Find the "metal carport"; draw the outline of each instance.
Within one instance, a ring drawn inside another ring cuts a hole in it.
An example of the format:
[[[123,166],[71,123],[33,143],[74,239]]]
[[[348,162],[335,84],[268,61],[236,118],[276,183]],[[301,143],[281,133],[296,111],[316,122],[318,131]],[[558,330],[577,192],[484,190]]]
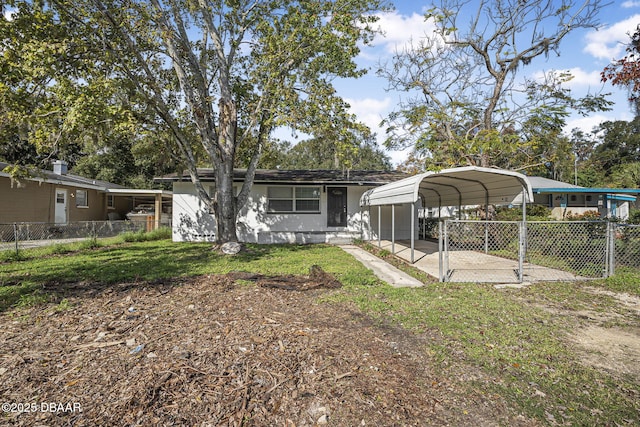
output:
[[[378,238],[380,238],[381,222],[381,206],[392,206],[392,244],[395,239],[395,205],[411,204],[411,262],[414,263],[416,203],[422,196],[425,208],[441,208],[445,206],[457,206],[459,213],[462,206],[499,204],[503,205],[512,204],[517,197],[521,196],[523,208],[523,219],[526,219],[526,202],[534,200],[530,183],[526,176],[519,173],[508,170],[470,166],[465,167],[446,169],[439,172],[427,172],[413,176],[369,190],[363,194],[360,200],[360,207],[378,206]]]

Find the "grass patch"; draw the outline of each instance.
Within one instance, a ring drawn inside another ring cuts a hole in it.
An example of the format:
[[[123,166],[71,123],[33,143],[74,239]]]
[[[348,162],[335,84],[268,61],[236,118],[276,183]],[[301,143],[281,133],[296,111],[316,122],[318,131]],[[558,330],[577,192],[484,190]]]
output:
[[[5,310],[43,287],[43,284],[87,281],[105,284],[123,282],[148,281],[165,278],[183,277],[207,274],[223,274],[233,271],[246,271],[272,275],[285,274],[308,274],[310,266],[316,264],[334,275],[345,285],[361,285],[366,286],[379,283],[371,271],[360,265],[356,267],[340,248],[321,245],[247,245],[248,250],[235,256],[226,256],[211,250],[211,244],[177,244],[167,240],[159,240],[125,243],[113,240],[95,245],[81,242],[62,248],[41,248],[30,251],[21,251],[22,256],[16,260],[0,263],[0,309]]]
[[[163,227],[147,232],[143,230],[126,232],[121,234],[120,237],[124,242],[139,242],[160,240],[167,239],[171,239],[171,229],[167,227]]]
[[[616,292],[624,292],[631,295],[640,296],[640,271],[635,269],[633,270],[623,270],[608,278],[596,281],[593,283]]]
[[[581,290],[579,285],[566,290],[564,284],[535,286],[530,289],[498,290],[489,285],[438,283],[419,289],[379,286],[367,289],[357,287],[332,298],[336,301],[355,303],[360,309],[381,319],[392,319],[405,327],[434,337],[427,350],[439,365],[443,376],[458,377],[480,371],[484,379],[469,382],[466,392],[471,394],[500,395],[515,408],[545,423],[555,420],[558,424],[583,425],[629,425],[629,420],[640,421],[639,406],[637,400],[638,386],[633,379],[619,379],[582,364],[565,340],[574,325],[543,310],[522,302],[525,298],[535,298],[542,293],[549,301],[565,301],[570,293],[584,304],[593,299],[593,294]]]

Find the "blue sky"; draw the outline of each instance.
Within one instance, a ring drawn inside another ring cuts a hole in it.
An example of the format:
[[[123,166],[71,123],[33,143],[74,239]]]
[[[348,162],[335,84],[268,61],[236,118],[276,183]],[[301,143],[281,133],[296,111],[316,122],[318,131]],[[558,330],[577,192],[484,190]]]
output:
[[[601,26],[596,30],[576,31],[564,39],[560,47],[560,56],[550,55],[548,59],[542,58],[520,69],[520,77],[534,77],[553,70],[570,70],[575,77],[568,85],[574,96],[578,97],[601,91],[613,93],[609,98],[614,103],[612,111],[594,114],[588,117],[573,116],[568,120],[567,131],[577,127],[589,131],[601,122],[608,120],[630,120],[634,117],[627,101],[627,95],[625,91],[600,82],[600,71],[614,59],[619,59],[625,55],[625,44],[631,40],[629,36],[640,22],[640,0],[626,1],[617,0],[602,9],[599,18]],[[364,47],[357,61],[362,67],[369,68],[370,72],[361,79],[336,82],[337,91],[351,106],[351,112],[378,134],[378,141],[384,140],[384,130],[379,127],[380,121],[395,108],[403,94],[385,91],[386,81],[375,75],[376,64],[386,61],[397,47],[401,47],[411,39],[419,39],[430,27],[423,17],[424,11],[430,7],[430,3],[413,0],[396,0],[396,11],[381,15],[378,23],[385,33],[384,37],[380,36],[375,39],[373,47]],[[406,159],[406,152],[387,151],[395,165]]]

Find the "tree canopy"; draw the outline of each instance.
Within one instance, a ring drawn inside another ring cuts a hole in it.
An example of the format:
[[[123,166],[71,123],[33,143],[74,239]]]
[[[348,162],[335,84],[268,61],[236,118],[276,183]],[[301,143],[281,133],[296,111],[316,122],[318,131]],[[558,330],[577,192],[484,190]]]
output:
[[[134,134],[139,126],[147,129],[159,127],[165,132],[196,187],[200,198],[215,213],[217,241],[237,240],[235,224],[237,213],[246,201],[261,154],[274,127],[287,126],[314,135],[328,136],[345,147],[354,143],[347,130],[360,127],[347,112],[347,105],[335,92],[331,80],[336,77],[357,77],[365,73],[352,61],[358,53],[360,44],[369,42],[374,33],[375,12],[385,7],[381,0],[212,0],[90,0],[83,2],[64,0],[39,1],[13,0],[9,4],[16,9],[11,18],[2,20],[2,38],[10,41],[3,53],[14,51],[15,61],[1,65],[14,79],[8,84],[6,111],[25,111],[25,116],[41,119],[56,117],[59,123],[41,125],[24,120],[30,141],[41,140],[53,146],[63,140],[59,130],[81,133],[104,121],[108,132],[115,132],[114,141],[120,141],[119,134]],[[241,146],[249,156],[247,177],[238,196],[233,193],[232,178],[236,155]],[[214,168],[216,182],[215,191],[210,195],[200,181],[197,168],[204,162]],[[30,105],[20,106],[20,93],[44,94]],[[25,42],[32,52],[33,59],[19,65],[20,50]],[[38,114],[38,107],[51,104],[51,98],[61,105]],[[81,90],[74,96],[58,96],[60,90],[65,93]]]
[[[560,135],[570,110],[586,113],[608,108],[609,103],[601,95],[591,95],[578,99],[574,98],[564,84],[573,77],[568,73],[556,71],[547,73],[543,80],[521,77],[520,72],[537,58],[559,54],[561,42],[570,33],[579,29],[596,27],[600,1],[571,1],[553,2],[545,0],[526,1],[498,0],[465,1],[457,0],[442,0],[425,15],[425,27],[433,25],[433,30],[403,50],[396,53],[392,61],[381,68],[379,73],[388,79],[390,88],[406,92],[407,96],[387,120],[388,146],[415,149],[415,158],[422,158],[430,168],[464,165],[495,166],[517,169],[547,165],[563,150],[553,145],[564,142]]]
[[[626,87],[629,92],[629,99],[635,106],[636,114],[640,114],[640,25],[638,25],[635,32],[630,36],[631,40],[626,49],[627,55],[607,66],[601,74],[602,80],[604,82],[610,81],[612,85]]]

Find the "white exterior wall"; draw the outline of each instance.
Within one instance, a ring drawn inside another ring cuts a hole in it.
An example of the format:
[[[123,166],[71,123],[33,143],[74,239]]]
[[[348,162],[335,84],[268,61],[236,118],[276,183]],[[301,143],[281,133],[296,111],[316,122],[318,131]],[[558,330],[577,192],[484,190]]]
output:
[[[173,186],[172,217],[172,240],[176,242],[191,241],[210,242],[215,240],[215,218],[207,211],[197,195],[195,187],[192,183],[184,182],[175,182]]]
[[[367,238],[368,232],[367,225],[368,213],[364,212],[364,227],[362,221],[359,201],[363,192],[372,188],[365,186],[328,185],[325,187],[347,187],[347,227],[327,227],[327,192],[321,190],[320,201],[320,213],[267,213],[267,188],[274,185],[253,185],[247,204],[240,211],[237,230],[239,240],[246,242],[263,243],[317,243],[347,241],[357,238]],[[174,241],[213,241],[215,237],[215,218],[205,210],[197,195],[193,184],[186,182],[176,182],[173,186],[173,229],[172,236]],[[406,221],[396,216],[397,226]],[[283,184],[288,187],[293,185]]]
[[[395,240],[408,240],[411,236],[411,205],[407,204],[395,205]],[[381,220],[380,221],[380,238],[384,240],[392,240],[392,206],[385,205],[380,207]],[[364,240],[378,240],[378,206],[371,206],[370,210],[371,214],[371,234],[365,233]],[[414,237],[418,239],[418,209],[417,206],[414,215]],[[368,210],[365,213],[365,220],[368,215]]]

